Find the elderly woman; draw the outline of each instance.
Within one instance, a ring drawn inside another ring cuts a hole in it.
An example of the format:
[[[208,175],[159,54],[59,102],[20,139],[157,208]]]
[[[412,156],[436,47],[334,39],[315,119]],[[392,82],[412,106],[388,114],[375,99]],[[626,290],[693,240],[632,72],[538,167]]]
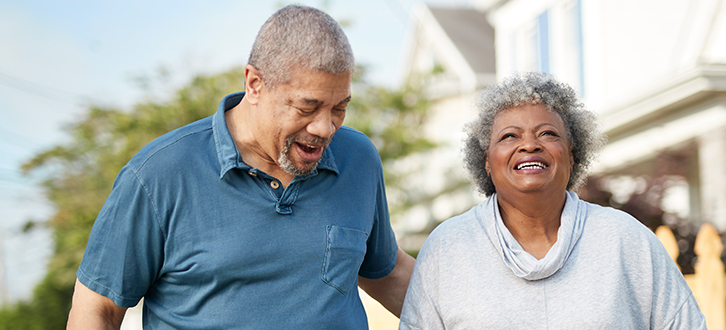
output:
[[[420,252],[405,300],[400,329],[706,329],[705,321],[682,275],[654,234],[634,218],[621,211],[584,202],[573,191],[583,182],[588,166],[604,140],[596,130],[595,117],[579,102],[573,89],[542,73],[530,73],[510,78],[482,93],[479,119],[470,125],[465,150],[465,164],[479,190],[489,198],[464,214],[445,221],[431,234]]]

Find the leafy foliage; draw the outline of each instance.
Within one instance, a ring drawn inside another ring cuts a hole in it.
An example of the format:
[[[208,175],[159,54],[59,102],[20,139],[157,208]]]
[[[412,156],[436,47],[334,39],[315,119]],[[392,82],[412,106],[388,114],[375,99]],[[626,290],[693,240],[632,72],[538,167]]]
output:
[[[421,128],[428,118],[429,100],[424,97],[422,89],[406,85],[398,90],[391,90],[381,87],[371,86],[363,82],[362,78],[354,77],[354,89],[359,88],[360,92],[353,92],[354,96],[351,100],[346,120],[346,125],[356,128],[371,138],[377,148],[383,164],[386,184],[389,195],[389,208],[392,216],[399,214],[405,209],[412,205],[414,191],[405,187],[404,181],[411,172],[405,172],[393,164],[411,155],[422,153],[434,148],[438,145],[426,137]],[[366,68],[357,68],[358,75],[364,75]],[[391,192],[395,193],[396,197],[392,198]]]
[[[53,229],[55,248],[47,275],[34,291],[31,301],[18,303],[0,310],[0,329],[58,329],[64,327],[70,306],[76,271],[81,261],[92,225],[112,187],[116,175],[132,156],[153,139],[169,131],[213,114],[223,95],[243,90],[243,68],[236,68],[218,75],[196,77],[186,86],[177,90],[167,101],[146,100],[135,105],[131,112],[126,112],[111,108],[91,107],[85,118],[65,128],[73,139],[69,144],[57,146],[39,154],[23,165],[23,172],[46,175],[43,187],[48,198],[58,211],[45,223]],[[364,69],[360,68],[355,78],[353,100],[349,106],[346,124],[360,130],[372,138],[379,148],[381,158],[384,163],[403,156],[430,148],[433,144],[418,134],[418,128],[425,119],[427,104],[410,88],[397,91],[371,86],[362,80]],[[395,185],[397,175],[386,173],[389,183]]]
[[[619,175],[589,176],[587,183],[578,192],[581,198],[590,202],[619,209],[631,215],[654,232],[660,225],[666,225],[670,227],[679,245],[680,252],[676,261],[684,274],[693,274],[696,255],[694,250],[697,228],[691,228],[689,219],[681,218],[678,214],[670,213],[663,209],[663,203],[666,191],[676,178],[687,180],[689,169],[688,158],[693,156],[678,155],[662,151],[657,156],[653,164],[658,164],[653,168],[643,169],[639,172],[632,169],[630,173],[623,173]],[[608,180],[620,176],[624,176],[641,182],[641,187],[630,192],[624,200],[619,200],[614,196],[611,185],[607,184]]]

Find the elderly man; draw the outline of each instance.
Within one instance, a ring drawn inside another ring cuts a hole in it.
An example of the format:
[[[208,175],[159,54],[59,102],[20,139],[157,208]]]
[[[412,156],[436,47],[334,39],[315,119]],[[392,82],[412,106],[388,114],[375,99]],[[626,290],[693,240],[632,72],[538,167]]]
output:
[[[96,221],[79,271],[68,326],[73,329],[118,328],[126,309],[144,297],[144,327],[152,329],[289,329],[294,328],[367,329],[366,317],[357,290],[358,285],[398,316],[415,260],[398,248],[389,221],[381,164],[374,146],[363,134],[342,125],[350,97],[350,85],[354,62],[351,48],[340,26],[328,15],[313,8],[290,5],[276,12],[260,29],[245,70],[245,91],[224,97],[214,115],[164,135],[143,148],[120,172],[111,193]]]

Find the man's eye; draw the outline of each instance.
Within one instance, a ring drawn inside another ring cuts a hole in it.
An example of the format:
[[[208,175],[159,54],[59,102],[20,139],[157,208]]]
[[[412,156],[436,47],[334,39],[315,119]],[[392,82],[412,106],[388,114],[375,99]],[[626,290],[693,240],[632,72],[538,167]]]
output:
[[[306,109],[297,107],[293,107],[302,113],[307,114],[311,114],[316,110],[312,109]]]

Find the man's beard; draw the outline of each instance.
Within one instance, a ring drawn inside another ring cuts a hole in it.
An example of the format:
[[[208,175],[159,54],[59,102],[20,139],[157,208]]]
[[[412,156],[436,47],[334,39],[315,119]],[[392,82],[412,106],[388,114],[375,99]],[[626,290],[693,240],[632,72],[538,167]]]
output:
[[[304,162],[304,164],[311,166],[304,168],[297,168],[291,159],[290,153],[292,152],[292,145],[297,142],[303,144],[307,143],[316,144],[322,144],[324,145],[323,149],[327,147],[331,140],[330,138],[323,138],[317,137],[305,139],[299,138],[295,135],[288,137],[285,142],[285,145],[281,151],[278,160],[278,162],[283,170],[288,173],[297,176],[306,176],[312,173],[316,168],[322,158],[322,154],[315,162]]]

